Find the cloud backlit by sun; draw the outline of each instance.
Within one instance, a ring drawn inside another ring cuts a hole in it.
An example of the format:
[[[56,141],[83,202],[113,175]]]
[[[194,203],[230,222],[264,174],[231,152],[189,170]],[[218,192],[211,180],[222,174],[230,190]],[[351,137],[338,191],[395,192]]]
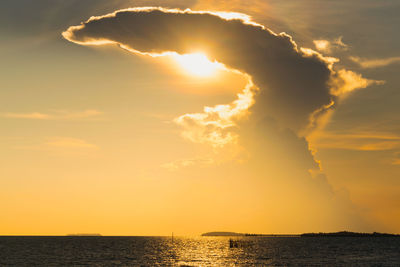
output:
[[[179,117],[174,120],[178,125],[182,126],[184,130],[182,134],[183,137],[193,142],[210,144],[214,147],[222,147],[228,144],[237,142],[239,135],[232,130],[237,126],[237,121],[249,114],[248,110],[254,103],[254,95],[257,90],[250,77],[246,75],[248,82],[243,92],[238,94],[236,100],[229,104],[223,105],[217,105],[213,107],[205,107],[202,113],[186,114]]]
[[[254,107],[249,111],[260,120],[267,115],[276,118],[283,126],[299,132],[308,126],[317,109],[318,116],[335,107],[336,101],[344,91],[348,92],[373,83],[357,75],[357,83],[353,83],[356,79],[348,79],[348,72],[335,70],[333,66],[338,59],[326,57],[310,49],[300,49],[290,36],[285,33],[276,34],[264,26],[251,21],[251,17],[237,13],[182,10],[147,7],[121,10],[102,16],[92,17],[86,22],[70,28],[62,34],[69,41],[84,45],[116,44],[126,50],[144,55],[157,56],[173,56],[178,64],[189,74],[200,77],[212,76],[220,66],[218,62],[227,69],[237,71],[249,76],[260,90],[254,100]],[[202,51],[202,53],[193,53],[193,51]]]
[[[248,78],[249,83],[236,100],[229,104],[205,107],[202,113],[184,114],[174,121],[184,128],[183,136],[191,141],[210,144],[214,146],[221,146],[237,141],[237,136],[234,129],[238,127],[239,119],[244,118],[246,114],[251,114],[253,120],[261,120],[266,117],[271,117],[277,120],[281,126],[300,134],[317,122],[319,117],[335,107],[337,99],[357,89],[366,87],[377,82],[368,80],[353,72],[342,69],[336,70],[333,66],[339,59],[324,56],[316,51],[299,47],[287,33],[277,34],[265,27],[252,21],[250,17],[239,13],[183,10],[146,7],[121,10],[103,16],[93,17],[78,26],[73,26],[63,33],[64,38],[72,42],[85,45],[116,44],[120,47],[134,53],[156,57],[163,56],[171,56],[180,67],[189,75],[200,77],[209,77],[214,75],[219,68],[241,73]]]

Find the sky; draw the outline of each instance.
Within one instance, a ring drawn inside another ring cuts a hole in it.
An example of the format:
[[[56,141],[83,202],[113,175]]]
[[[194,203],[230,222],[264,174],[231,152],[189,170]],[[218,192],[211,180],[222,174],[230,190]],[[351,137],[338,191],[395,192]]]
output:
[[[159,0],[84,0],[2,0],[0,6],[0,235],[63,235],[73,233],[100,233],[104,235],[195,235],[210,231],[231,231],[251,233],[295,233],[346,230],[352,231],[400,233],[400,80],[398,76],[400,65],[400,37],[398,33],[400,3],[396,0],[319,1],[315,0],[230,0]]]

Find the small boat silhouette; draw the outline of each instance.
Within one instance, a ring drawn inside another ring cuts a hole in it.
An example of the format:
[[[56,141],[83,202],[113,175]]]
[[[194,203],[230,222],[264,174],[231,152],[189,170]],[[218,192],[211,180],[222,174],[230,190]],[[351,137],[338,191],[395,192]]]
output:
[[[238,248],[239,246],[239,242],[240,241],[236,240],[229,239],[229,244],[230,248]]]

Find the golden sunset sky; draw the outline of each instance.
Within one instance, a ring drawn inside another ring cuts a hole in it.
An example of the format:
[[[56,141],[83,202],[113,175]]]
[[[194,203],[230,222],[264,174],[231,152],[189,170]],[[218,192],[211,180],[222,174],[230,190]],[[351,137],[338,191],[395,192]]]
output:
[[[251,233],[294,233],[347,230],[351,231],[400,233],[400,69],[399,0],[357,0],[351,1],[279,0],[147,0],[1,0],[0,9],[0,235],[64,235],[70,233],[99,233],[106,235],[195,235],[210,231],[231,231]]]

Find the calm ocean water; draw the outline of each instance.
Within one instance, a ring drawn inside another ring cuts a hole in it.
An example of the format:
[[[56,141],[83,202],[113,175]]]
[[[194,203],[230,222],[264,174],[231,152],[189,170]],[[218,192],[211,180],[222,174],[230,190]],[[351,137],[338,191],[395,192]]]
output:
[[[319,238],[284,237],[248,237],[234,240],[239,240],[239,248],[229,248],[229,238],[223,237],[176,238],[172,241],[170,237],[0,237],[0,266],[161,266],[400,266],[400,238],[339,237]]]

